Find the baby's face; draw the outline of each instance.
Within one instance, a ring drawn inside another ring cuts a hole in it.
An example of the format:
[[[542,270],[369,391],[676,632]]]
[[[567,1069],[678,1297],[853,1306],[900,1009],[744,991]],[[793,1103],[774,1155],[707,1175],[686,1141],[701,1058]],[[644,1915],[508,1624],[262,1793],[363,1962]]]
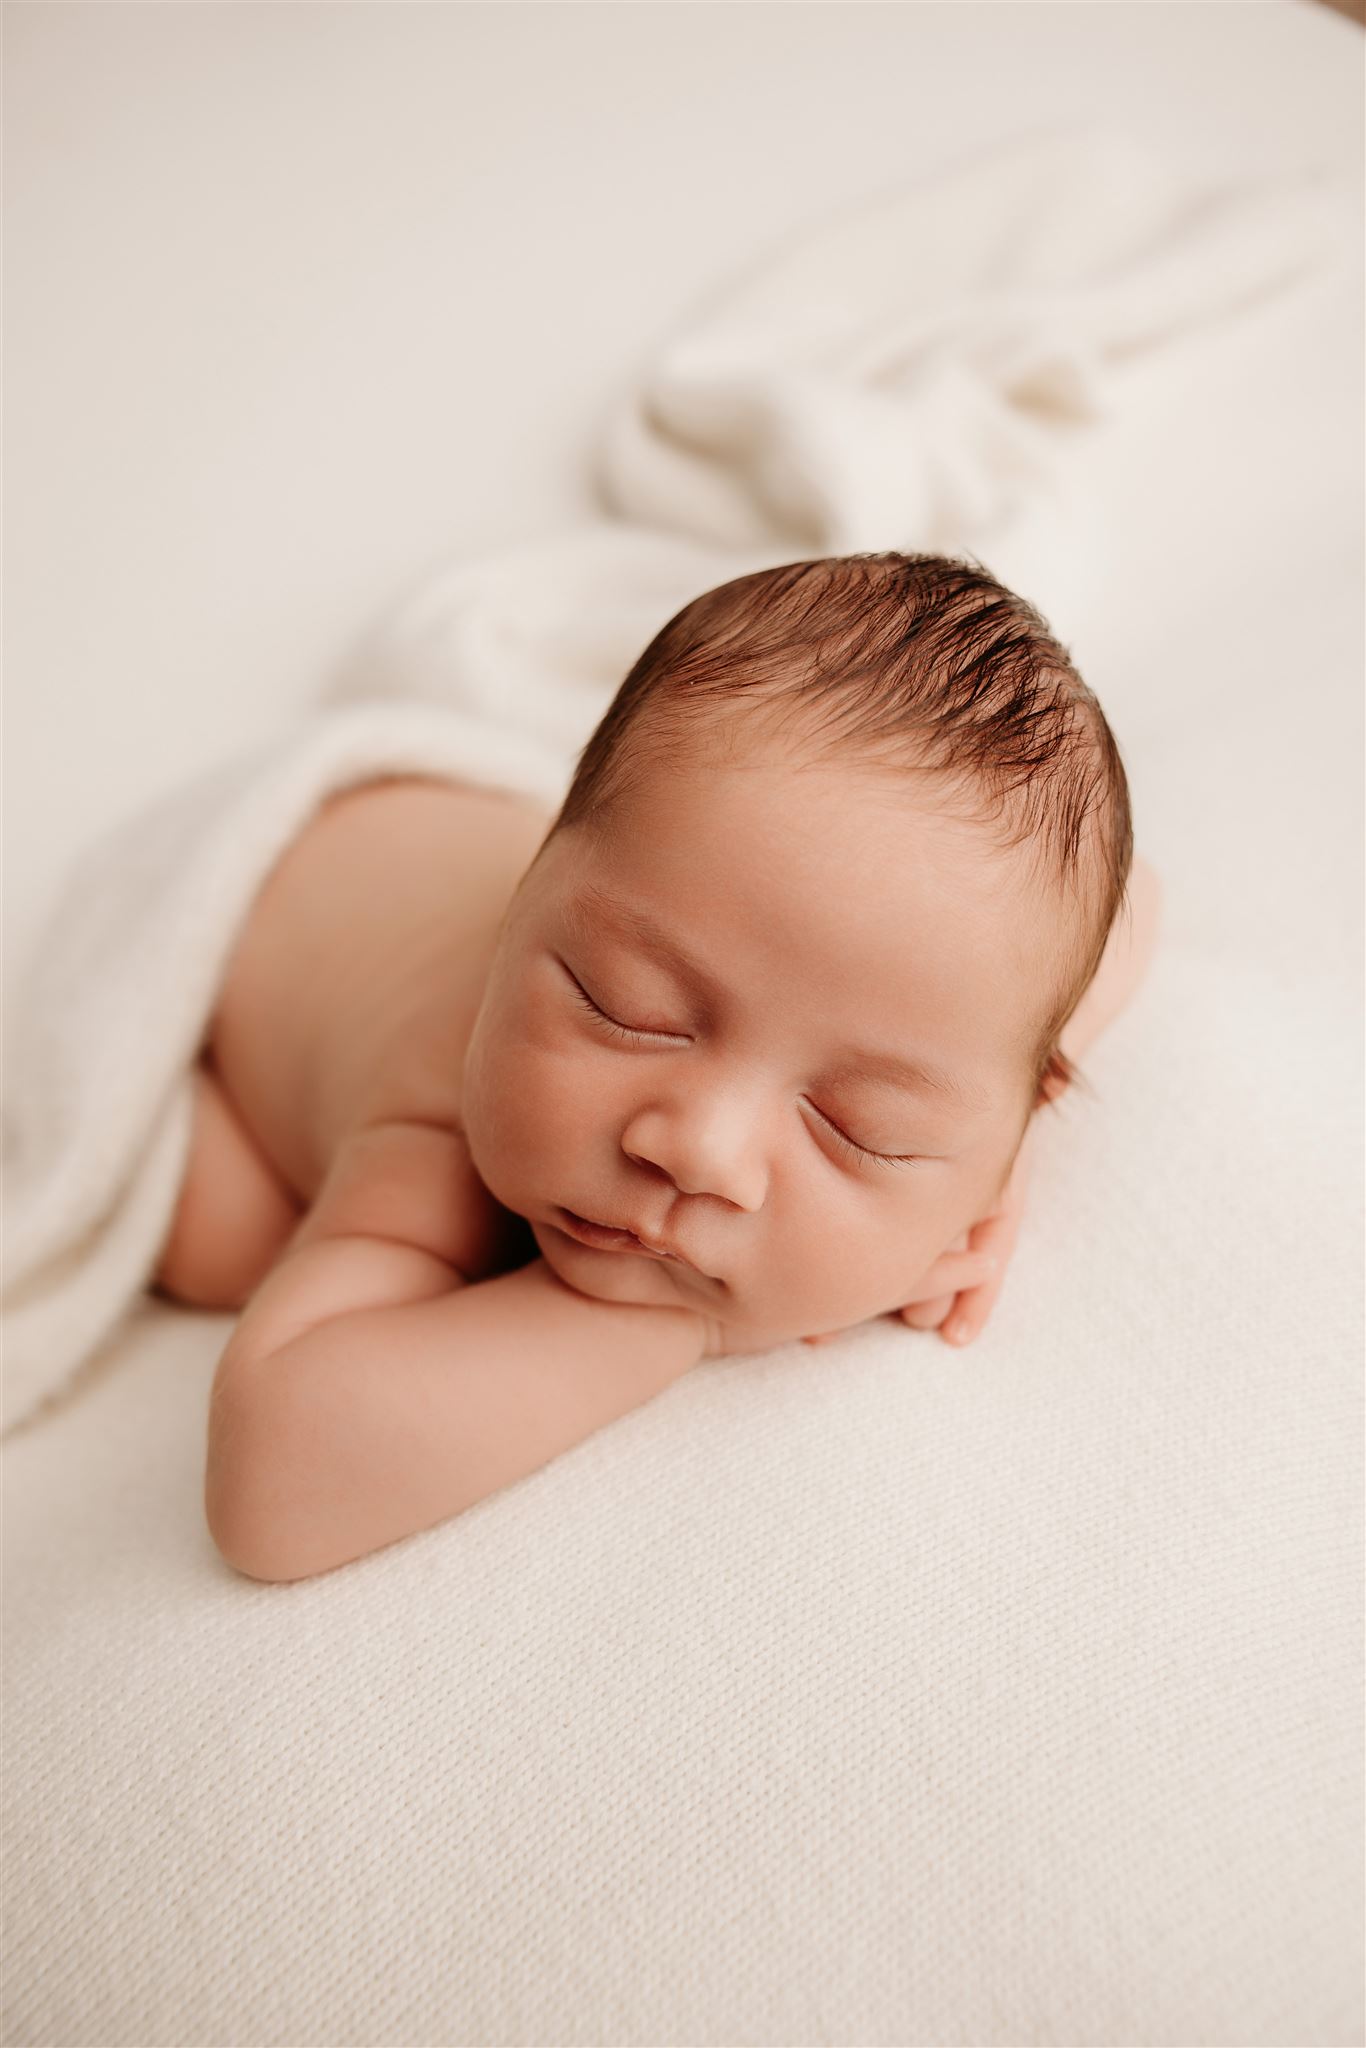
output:
[[[1018,857],[991,851],[981,829],[916,809],[907,781],[825,766],[800,770],[765,755],[663,777],[615,807],[608,840],[577,829],[555,835],[523,882],[505,924],[465,1064],[464,1118],[474,1164],[496,1199],[529,1221],[544,1259],[568,1285],[603,1300],[690,1306],[727,1325],[737,1350],[849,1326],[902,1305],[935,1258],[991,1206],[1033,1106],[1027,1056],[1057,929]],[[571,1235],[567,1213],[666,1245],[677,1258],[588,1244]]]

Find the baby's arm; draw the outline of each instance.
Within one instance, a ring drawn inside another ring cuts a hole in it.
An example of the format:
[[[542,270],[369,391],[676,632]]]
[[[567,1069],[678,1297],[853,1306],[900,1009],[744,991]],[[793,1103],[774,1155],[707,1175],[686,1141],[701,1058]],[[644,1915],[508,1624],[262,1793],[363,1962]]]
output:
[[[212,1393],[204,1504],[211,1535],[225,1559],[250,1577],[279,1581],[320,1574],[446,1520],[540,1467],[683,1376],[704,1354],[708,1326],[691,1309],[603,1303],[578,1294],[560,1281],[543,1260],[470,1286],[428,1254],[388,1241],[340,1237],[304,1246],[274,1271],[246,1311],[220,1362]],[[362,1287],[397,1287],[410,1297],[394,1305],[352,1309],[297,1330],[298,1302],[327,1295],[332,1279]],[[277,1330],[294,1321],[297,1332],[276,1349],[260,1341],[269,1322]]]

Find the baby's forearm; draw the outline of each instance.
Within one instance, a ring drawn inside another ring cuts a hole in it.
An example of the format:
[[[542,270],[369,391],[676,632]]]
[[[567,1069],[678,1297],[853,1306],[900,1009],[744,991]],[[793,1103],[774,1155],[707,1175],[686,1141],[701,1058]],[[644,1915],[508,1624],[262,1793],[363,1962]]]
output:
[[[1060,1037],[1061,1051],[1075,1062],[1127,1005],[1146,974],[1156,945],[1162,892],[1158,876],[1146,861],[1135,855],[1129,882],[1130,916],[1121,915],[1113,927],[1099,969]]]
[[[218,1506],[209,1523],[220,1552],[249,1577],[291,1581],[325,1572],[416,1532],[435,1526],[540,1467],[682,1377],[704,1354],[706,1324],[689,1310],[599,1302],[568,1289],[539,1258],[526,1268],[428,1299],[337,1316],[224,1380],[210,1448]]]

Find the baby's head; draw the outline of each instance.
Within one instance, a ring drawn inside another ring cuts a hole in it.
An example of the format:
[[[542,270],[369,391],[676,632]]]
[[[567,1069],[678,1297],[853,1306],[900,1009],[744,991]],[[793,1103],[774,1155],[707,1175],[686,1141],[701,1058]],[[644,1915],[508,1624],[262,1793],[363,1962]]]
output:
[[[888,553],[798,562],[735,579],[684,606],[641,654],[582,754],[567,799],[509,909],[466,1063],[464,1109],[473,1160],[495,1197],[528,1220],[547,1263],[578,1290],[604,1299],[690,1305],[758,1344],[848,1326],[901,1305],[923,1273],[1000,1193],[1033,1111],[1074,1078],[1058,1038],[1094,974],[1124,896],[1133,847],[1126,774],[1102,711],[1037,612],[970,560]],[[564,1226],[575,1216],[627,1229],[680,1255],[663,1259],[580,1243]]]

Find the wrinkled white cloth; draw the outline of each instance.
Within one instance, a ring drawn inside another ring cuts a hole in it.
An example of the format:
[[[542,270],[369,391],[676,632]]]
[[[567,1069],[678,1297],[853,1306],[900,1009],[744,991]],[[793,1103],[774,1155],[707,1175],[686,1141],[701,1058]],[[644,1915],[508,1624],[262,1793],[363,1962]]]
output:
[[[1079,504],[1068,460],[1071,442],[1211,321],[1229,323],[1333,259],[1351,216],[1335,176],[1213,186],[1169,165],[1121,134],[1080,131],[1025,140],[832,219],[755,267],[661,343],[606,422],[597,461],[606,517],[427,577],[370,630],[306,714],[269,743],[174,791],[90,844],[69,871],[17,1005],[4,1081],[4,1432],[59,1394],[139,1301],[170,1225],[191,1139],[191,1073],[232,943],[268,870],[328,793],[383,774],[415,772],[508,788],[558,804],[577,756],[639,652],[684,602],[730,577],[797,558],[888,549],[973,553],[1070,636],[1103,572],[1103,506]]]

